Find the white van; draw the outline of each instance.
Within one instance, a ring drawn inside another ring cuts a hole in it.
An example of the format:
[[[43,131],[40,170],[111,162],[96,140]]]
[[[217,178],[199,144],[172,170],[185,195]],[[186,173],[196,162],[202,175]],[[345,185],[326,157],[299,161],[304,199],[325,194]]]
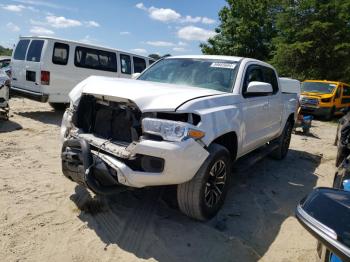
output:
[[[84,79],[92,75],[110,76],[114,77],[131,78],[132,74],[141,72],[147,67],[155,61],[151,58],[138,55],[114,49],[106,48],[83,43],[48,37],[20,37],[12,56],[12,80],[11,93],[42,102],[48,102],[55,108],[60,108],[65,103],[69,102],[68,94],[73,88],[73,87]]]

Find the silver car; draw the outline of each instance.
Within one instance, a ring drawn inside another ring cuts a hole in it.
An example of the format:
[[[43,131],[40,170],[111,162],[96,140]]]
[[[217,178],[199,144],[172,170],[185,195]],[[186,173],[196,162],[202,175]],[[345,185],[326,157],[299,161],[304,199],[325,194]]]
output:
[[[11,84],[10,79],[6,72],[2,70],[0,70],[0,118],[3,119],[8,120],[9,116],[9,96],[10,82]]]

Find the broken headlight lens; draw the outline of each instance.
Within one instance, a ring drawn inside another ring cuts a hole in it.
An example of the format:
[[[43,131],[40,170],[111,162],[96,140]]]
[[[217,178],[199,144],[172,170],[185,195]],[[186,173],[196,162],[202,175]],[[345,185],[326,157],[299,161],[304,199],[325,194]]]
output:
[[[206,134],[199,130],[192,128],[195,127],[189,124],[181,122],[168,120],[149,118],[144,118],[142,121],[143,134],[144,133],[161,136],[164,140],[171,141],[182,141],[188,138],[200,139]]]
[[[72,127],[72,112],[70,108],[68,108],[65,112],[63,116],[61,125],[60,134],[60,138],[62,143],[65,141],[68,134]]]

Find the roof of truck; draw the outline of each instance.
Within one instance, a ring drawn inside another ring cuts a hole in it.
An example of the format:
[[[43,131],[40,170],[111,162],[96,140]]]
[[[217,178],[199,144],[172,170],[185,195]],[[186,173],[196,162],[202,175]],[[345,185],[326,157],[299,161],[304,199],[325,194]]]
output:
[[[125,51],[121,49],[108,47],[106,46],[93,44],[82,42],[84,41],[78,41],[60,38],[47,36],[21,36],[20,39],[29,39],[27,38],[34,39],[43,39],[60,41],[65,42],[73,43],[86,46],[88,47],[97,48],[109,49],[110,50],[118,51],[135,56],[135,55],[140,57],[147,58],[151,60],[155,60],[154,59],[144,55],[140,55],[132,52],[130,51]]]
[[[243,58],[244,57],[231,56],[213,55],[182,55],[178,56],[172,56],[166,57],[167,59],[178,58],[183,58],[200,59],[207,59],[220,60],[224,60],[238,62],[242,60]]]

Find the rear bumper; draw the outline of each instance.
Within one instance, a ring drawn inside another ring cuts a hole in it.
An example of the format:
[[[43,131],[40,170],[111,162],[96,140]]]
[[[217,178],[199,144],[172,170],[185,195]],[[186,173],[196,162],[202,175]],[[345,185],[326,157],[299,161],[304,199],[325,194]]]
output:
[[[201,166],[209,155],[208,151],[195,141],[191,139],[181,142],[172,142],[162,141],[142,140],[139,142],[130,144],[128,147],[120,147],[115,150],[115,155],[103,150],[94,150],[95,144],[89,152],[92,157],[103,163],[108,169],[114,171],[109,174],[100,170],[94,173],[97,178],[106,176],[115,180],[116,185],[120,185],[139,188],[149,186],[170,185],[183,183],[191,180]],[[130,159],[139,155],[158,158],[164,160],[164,166],[160,172],[156,172],[136,171],[134,167],[130,166]],[[62,169],[65,176],[78,183],[85,184],[82,180],[83,176],[79,175],[77,179],[73,179],[67,172],[67,168],[64,154],[69,156],[70,152],[64,149],[62,155]],[[80,171],[81,175],[86,171]]]
[[[35,92],[21,88],[13,86],[11,86],[11,96],[14,95],[22,97],[30,98],[29,99],[41,102],[47,102],[49,97],[47,94],[46,94]]]
[[[309,114],[317,116],[325,116],[329,114],[331,112],[332,108],[330,107],[317,107],[319,108],[303,106],[301,108],[301,113],[304,114]]]

